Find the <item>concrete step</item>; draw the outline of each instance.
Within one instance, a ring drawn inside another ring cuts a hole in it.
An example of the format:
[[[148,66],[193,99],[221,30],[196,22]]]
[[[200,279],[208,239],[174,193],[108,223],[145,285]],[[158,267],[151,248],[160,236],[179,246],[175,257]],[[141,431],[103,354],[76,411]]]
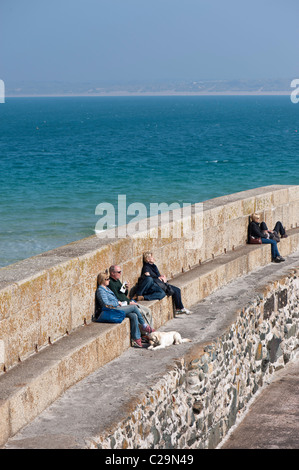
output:
[[[8,439],[29,423],[68,389],[82,379],[124,353],[130,346],[130,334],[129,319],[118,325],[92,323],[79,328],[73,332],[45,348],[0,376],[0,445],[3,446]],[[271,257],[269,245],[247,245],[227,253],[177,276],[170,282],[181,288],[184,305],[190,307],[203,299],[219,288],[234,279],[270,263]],[[144,302],[152,311],[155,329],[157,329],[173,318],[172,302],[170,298],[165,298],[161,301]],[[299,246],[299,228],[289,231],[289,238],[281,240],[280,249],[282,255],[287,255],[298,250]]]

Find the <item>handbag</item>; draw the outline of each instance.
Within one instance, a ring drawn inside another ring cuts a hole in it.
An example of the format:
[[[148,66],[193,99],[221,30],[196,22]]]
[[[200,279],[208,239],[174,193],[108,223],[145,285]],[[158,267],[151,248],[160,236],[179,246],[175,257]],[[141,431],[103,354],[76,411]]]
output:
[[[270,233],[270,239],[271,239],[275,240],[278,244],[280,242],[280,238],[277,232],[275,231],[272,232],[274,233]]]
[[[261,237],[254,237],[250,235],[249,238],[249,244],[261,244],[262,242]]]
[[[101,312],[99,316],[96,320],[96,322],[105,323],[121,323],[124,319],[126,317],[126,313],[122,310],[118,310],[118,309],[104,307]]]
[[[172,296],[174,293],[174,291],[171,286],[168,282],[164,282],[159,279],[160,278],[155,278],[154,280],[159,287],[165,292],[167,296]]]

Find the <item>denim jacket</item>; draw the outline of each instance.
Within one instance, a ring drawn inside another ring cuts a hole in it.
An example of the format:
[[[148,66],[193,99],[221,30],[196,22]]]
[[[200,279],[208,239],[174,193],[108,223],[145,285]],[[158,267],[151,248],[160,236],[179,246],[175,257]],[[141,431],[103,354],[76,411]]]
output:
[[[99,286],[96,293],[100,304],[103,305],[107,305],[115,307],[119,306],[118,300],[113,292],[108,288],[102,287],[104,286]]]

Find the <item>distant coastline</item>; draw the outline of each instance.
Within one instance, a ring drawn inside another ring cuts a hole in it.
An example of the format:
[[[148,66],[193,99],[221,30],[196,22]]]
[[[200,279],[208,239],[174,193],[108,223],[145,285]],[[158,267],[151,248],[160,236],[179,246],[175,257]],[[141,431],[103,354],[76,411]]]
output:
[[[27,82],[23,81],[6,83],[6,97],[89,97],[107,97],[118,96],[122,97],[137,96],[235,96],[279,96],[290,95],[292,91],[291,83],[292,79],[238,80],[198,80],[194,81],[182,80],[181,81],[173,80],[138,82],[116,82],[106,83],[94,80],[88,82],[76,83],[59,81],[39,82]]]
[[[140,96],[138,97],[147,96],[289,96],[291,93],[291,89],[290,91],[254,92],[249,91],[237,92],[232,91],[230,92],[177,92],[173,91],[157,92],[113,92],[93,93],[55,94],[6,94],[6,98],[43,97],[119,97]]]

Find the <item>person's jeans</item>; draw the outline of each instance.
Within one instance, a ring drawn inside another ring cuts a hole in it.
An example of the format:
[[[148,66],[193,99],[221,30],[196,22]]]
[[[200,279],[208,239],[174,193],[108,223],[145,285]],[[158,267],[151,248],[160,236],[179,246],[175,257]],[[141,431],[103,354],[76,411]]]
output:
[[[138,286],[137,291],[137,295],[139,296],[143,296],[145,300],[160,300],[165,297],[166,293],[155,283],[153,278],[149,276],[146,276]]]
[[[272,259],[274,259],[279,256],[280,256],[277,245],[277,242],[275,240],[271,239],[269,239],[261,238],[263,244],[271,244],[271,249]]]
[[[139,327],[139,323],[141,325],[146,324],[146,323],[137,305],[128,305],[126,306],[120,306],[115,309],[117,310],[121,310],[125,312],[130,321],[130,325],[131,337],[133,339],[138,339],[142,336],[141,335]]]
[[[172,290],[173,288],[174,293],[172,296],[175,306],[176,309],[179,310],[183,309],[184,307],[181,298],[181,292],[180,288],[179,288],[175,286],[171,285]]]
[[[277,221],[273,230],[275,231],[282,236],[285,235],[286,232],[281,222],[279,220],[278,223]],[[267,226],[265,222],[261,222],[260,226],[261,230],[268,230]]]

